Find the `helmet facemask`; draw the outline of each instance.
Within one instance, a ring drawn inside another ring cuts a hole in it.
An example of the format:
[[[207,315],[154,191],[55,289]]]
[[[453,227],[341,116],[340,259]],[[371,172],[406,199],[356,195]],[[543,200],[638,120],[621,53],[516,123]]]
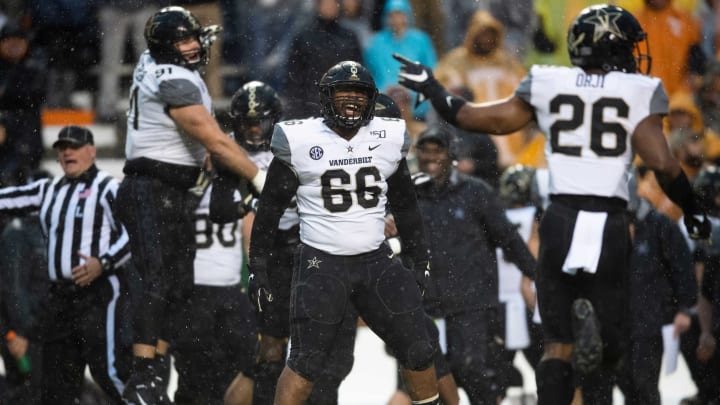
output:
[[[342,85],[330,86],[323,93],[325,96],[323,102],[332,115],[334,123],[337,126],[348,129],[355,129],[367,124],[372,117],[374,110],[375,98],[376,94],[371,90],[375,90],[362,85]]]

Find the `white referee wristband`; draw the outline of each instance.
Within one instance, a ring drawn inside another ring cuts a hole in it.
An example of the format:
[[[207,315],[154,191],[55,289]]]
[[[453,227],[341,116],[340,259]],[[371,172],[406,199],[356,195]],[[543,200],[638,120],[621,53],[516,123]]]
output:
[[[258,171],[251,181],[252,184],[257,191],[258,193],[262,193],[267,174],[264,170],[260,169],[258,169]]]

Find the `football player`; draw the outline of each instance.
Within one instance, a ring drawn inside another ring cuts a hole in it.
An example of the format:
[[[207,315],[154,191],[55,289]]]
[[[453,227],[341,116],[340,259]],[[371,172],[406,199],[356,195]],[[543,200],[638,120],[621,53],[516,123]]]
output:
[[[268,264],[268,277],[271,282],[270,288],[274,296],[274,301],[258,314],[259,345],[258,358],[254,374],[253,404],[272,404],[278,379],[285,363],[288,339],[290,334],[289,310],[293,257],[293,253],[299,242],[299,218],[294,198],[280,218],[272,250],[273,254]],[[273,157],[270,146],[274,126],[282,116],[283,108],[280,98],[272,87],[260,81],[251,81],[244,84],[233,95],[230,112],[234,138],[247,151],[250,158],[260,169],[267,170]],[[329,360],[330,364],[326,367],[316,383],[308,403],[313,404],[337,403],[338,386],[351,370],[354,360],[352,349],[356,333],[355,316],[348,316],[344,322]],[[241,384],[245,380],[239,379],[230,387],[226,398],[234,398],[244,390]],[[251,229],[254,216],[244,218],[243,225]]]
[[[396,55],[403,66],[399,75],[400,84],[423,94],[445,120],[466,130],[499,135],[516,131],[535,120],[548,139],[545,151],[550,173],[551,202],[540,224],[539,270],[537,281],[540,314],[545,338],[544,355],[536,370],[539,405],[568,405],[573,397],[573,372],[587,374],[598,370],[598,365],[611,366],[620,358],[624,341],[620,327],[626,317],[625,281],[630,249],[629,231],[625,209],[628,197],[627,180],[634,152],[654,171],[665,193],[683,209],[685,226],[693,238],[706,239],[710,233],[710,224],[694,197],[687,177],[669,151],[662,129],[662,118],[668,111],[667,96],[660,80],[647,75],[651,59],[641,47],[647,44],[646,34],[631,13],[617,6],[600,5],[586,8],[575,18],[568,31],[568,50],[573,67],[534,66],[510,98],[491,103],[474,104],[451,94],[438,83],[429,68]]]
[[[275,126],[271,146],[274,157],[268,169],[268,180],[272,186],[264,188],[253,227],[250,251],[250,293],[259,313],[273,305],[274,293],[268,280],[268,267],[273,255],[273,243],[282,214],[296,196],[300,223],[300,244],[296,250],[290,302],[290,324],[291,346],[289,357],[278,382],[275,404],[300,404],[307,398],[326,364],[326,359],[351,304],[371,329],[389,345],[402,365],[403,375],[414,403],[435,404],[439,401],[433,361],[433,345],[425,327],[422,294],[430,272],[427,249],[412,183],[405,158],[410,142],[403,120],[385,118],[373,119],[377,91],[374,80],[365,67],[354,61],[343,61],[330,68],[319,82],[322,117],[280,122]],[[384,217],[387,208],[391,208],[406,250],[413,259],[413,271],[405,267],[384,242]]]
[[[127,125],[125,176],[118,190],[117,213],[128,230],[133,261],[143,280],[143,291],[134,321],[133,374],[125,387],[124,398],[130,403],[152,403],[167,402],[166,383],[158,374],[158,367],[163,368],[162,355],[156,360],[156,353],[163,354],[167,347],[167,338],[161,339],[167,317],[173,310],[172,305],[182,302],[192,290],[195,247],[193,216],[196,200],[188,191],[199,178],[206,151],[223,167],[253,181],[258,190],[262,187],[264,172],[258,170],[239,145],[221,130],[211,112],[211,100],[198,70],[206,61],[217,27],[202,27],[195,16],[183,8],[175,6],[161,9],[148,19],[145,29],[145,36],[148,48],[141,56],[134,71]]]

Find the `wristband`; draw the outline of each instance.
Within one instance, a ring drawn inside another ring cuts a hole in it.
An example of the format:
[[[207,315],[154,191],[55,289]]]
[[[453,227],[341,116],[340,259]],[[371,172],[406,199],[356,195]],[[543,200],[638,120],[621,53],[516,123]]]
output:
[[[251,181],[252,185],[256,189],[258,193],[262,193],[262,191],[266,178],[267,174],[264,170],[258,169],[258,171]]]
[[[457,112],[468,102],[461,97],[451,94],[437,81],[433,80],[427,87],[423,93],[426,95],[439,115],[449,123],[455,126],[457,125]]]

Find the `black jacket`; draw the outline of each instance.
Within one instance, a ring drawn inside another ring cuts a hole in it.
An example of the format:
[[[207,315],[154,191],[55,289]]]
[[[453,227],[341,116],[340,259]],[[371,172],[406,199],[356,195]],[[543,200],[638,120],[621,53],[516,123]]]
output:
[[[287,72],[284,95],[287,102],[285,114],[286,118],[306,118],[310,116],[320,116],[321,112],[318,85],[319,81],[329,68],[341,61],[350,60],[362,63],[362,53],[359,41],[355,33],[339,24],[337,20],[326,20],[317,17],[309,26],[302,30],[293,38],[290,48],[286,66]]]
[[[2,305],[0,305],[0,331],[4,337],[8,330],[14,330],[18,335],[34,339],[38,336],[39,319],[49,287],[49,280],[47,272],[47,249],[45,239],[42,234],[39,218],[36,214],[12,220],[7,226],[0,237],[0,295],[2,295]]]
[[[431,180],[419,184],[416,180],[416,191],[430,248],[432,277],[436,283],[442,313],[448,315],[474,308],[486,308],[498,305],[498,274],[496,248],[501,248],[509,261],[517,265],[524,275],[534,279],[536,262],[515,227],[508,220],[494,190],[484,181],[453,171],[449,183],[439,188]]]
[[[652,209],[644,218],[635,221],[635,232],[629,277],[631,321],[631,330],[634,337],[645,337],[659,335],[663,325],[671,323],[678,310],[682,308],[688,309],[696,303],[697,289],[690,250],[677,224],[666,216]]]

